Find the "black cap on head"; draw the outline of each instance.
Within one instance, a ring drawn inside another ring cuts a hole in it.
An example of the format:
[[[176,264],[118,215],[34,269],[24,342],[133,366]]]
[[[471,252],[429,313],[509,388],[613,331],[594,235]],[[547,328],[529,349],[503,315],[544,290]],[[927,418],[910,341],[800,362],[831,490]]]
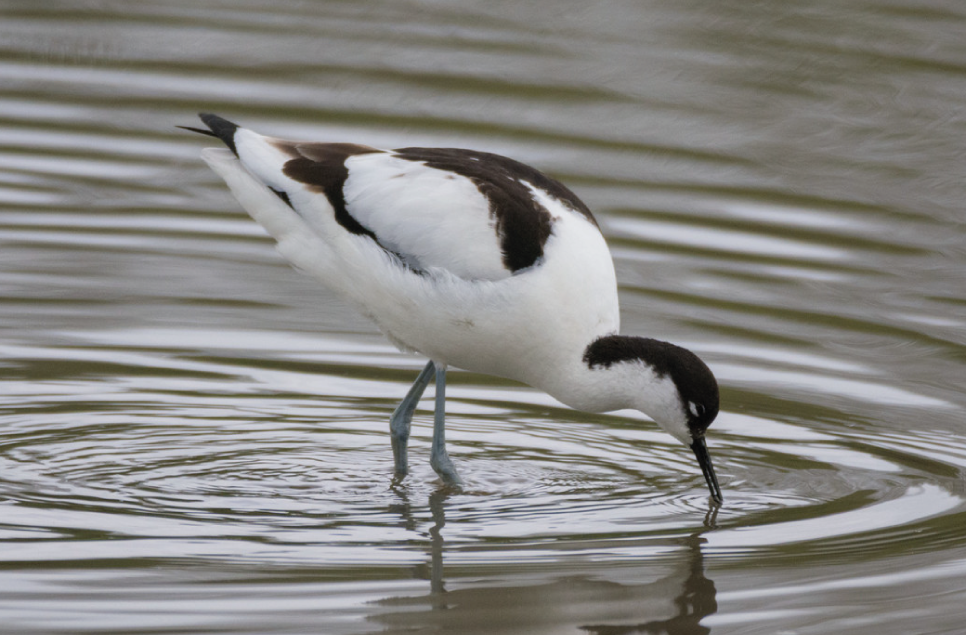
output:
[[[719,389],[713,373],[699,357],[685,348],[663,341],[646,338],[612,335],[600,338],[587,347],[583,359],[590,368],[601,367],[608,368],[615,363],[640,360],[661,377],[669,377],[677,389],[691,442],[690,446],[696,457],[707,482],[713,499],[718,505],[723,501],[705,441],[705,432],[719,413]]]
[[[642,361],[662,377],[670,377],[677,388],[683,405],[692,437],[702,436],[719,412],[719,392],[715,377],[706,364],[696,355],[687,349],[667,342],[649,338],[615,335],[600,337],[586,348],[583,359],[590,368],[601,367],[608,368],[615,363],[636,360]]]

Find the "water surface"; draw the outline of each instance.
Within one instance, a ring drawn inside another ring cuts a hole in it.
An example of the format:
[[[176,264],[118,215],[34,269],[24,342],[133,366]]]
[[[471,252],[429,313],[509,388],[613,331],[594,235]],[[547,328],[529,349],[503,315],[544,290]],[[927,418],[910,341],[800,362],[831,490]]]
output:
[[[966,10],[945,2],[656,3],[226,2],[4,2],[0,9],[0,623],[9,633],[684,633],[956,633],[966,618],[966,442],[963,438],[966,365],[966,233],[962,205],[966,168]],[[176,130],[209,110],[270,134],[384,146],[458,145],[511,155],[562,179],[594,209],[616,258],[625,331],[679,342],[706,358],[722,385],[722,411],[708,438],[727,504],[714,511],[691,453],[634,412],[587,416],[514,382],[462,372],[450,372],[447,441],[467,486],[460,492],[443,487],[429,467],[431,390],[416,415],[407,479],[394,483],[387,419],[424,362],[395,350],[368,323],[318,284],[292,271],[197,156],[207,140]]]

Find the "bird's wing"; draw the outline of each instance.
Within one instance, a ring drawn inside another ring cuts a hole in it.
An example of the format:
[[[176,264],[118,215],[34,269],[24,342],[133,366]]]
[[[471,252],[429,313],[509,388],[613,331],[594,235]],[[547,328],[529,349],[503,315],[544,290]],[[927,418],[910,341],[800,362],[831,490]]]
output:
[[[259,179],[312,227],[324,233],[334,217],[341,231],[370,238],[417,272],[441,269],[465,279],[498,280],[540,263],[555,220],[562,214],[576,214],[596,225],[590,210],[566,187],[529,166],[495,154],[451,148],[405,148],[391,151],[344,143],[301,143],[262,136],[214,115],[201,116],[213,135],[223,140],[252,175]]]
[[[434,148],[407,148],[391,151],[379,151],[341,144],[288,144],[286,148],[293,157],[282,170],[303,187],[321,189],[332,205],[341,224],[353,232],[366,234],[418,271],[441,267],[457,276],[470,279],[501,279],[539,263],[556,217],[563,213],[579,213],[592,220],[591,214],[579,199],[562,185],[525,165],[497,155],[458,149]]]

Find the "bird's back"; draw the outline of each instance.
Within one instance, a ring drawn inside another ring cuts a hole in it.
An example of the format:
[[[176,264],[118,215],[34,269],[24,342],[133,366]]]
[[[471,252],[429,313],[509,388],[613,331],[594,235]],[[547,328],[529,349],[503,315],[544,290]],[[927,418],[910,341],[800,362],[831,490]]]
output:
[[[387,151],[352,144],[302,143],[271,138],[225,123],[220,134],[236,156],[208,152],[206,159],[225,180],[244,207],[279,241],[279,250],[298,267],[319,277],[354,302],[400,346],[416,350],[440,362],[530,382],[534,364],[549,364],[564,349],[572,359],[595,337],[618,329],[616,282],[609,253],[591,212],[568,188],[530,167],[499,155],[451,148],[409,148]],[[507,358],[507,351],[528,356],[529,361]]]

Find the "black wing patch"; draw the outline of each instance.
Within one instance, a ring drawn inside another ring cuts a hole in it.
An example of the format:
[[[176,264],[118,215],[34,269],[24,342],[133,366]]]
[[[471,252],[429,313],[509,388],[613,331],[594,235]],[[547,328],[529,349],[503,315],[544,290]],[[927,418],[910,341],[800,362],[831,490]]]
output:
[[[419,275],[424,273],[401,254],[390,249],[381,243],[375,233],[358,222],[347,210],[344,195],[344,184],[348,177],[348,169],[344,162],[350,157],[363,154],[380,153],[384,151],[366,146],[346,143],[298,143],[275,140],[274,145],[294,158],[283,165],[283,173],[294,180],[309,186],[320,189],[334,209],[336,221],[345,229],[354,234],[367,236],[394,258],[400,265]],[[271,188],[285,202],[294,209],[287,194]]]
[[[269,189],[280,198],[286,205],[294,210],[294,206],[292,204],[288,195],[285,191],[271,187]]]
[[[234,141],[234,136],[238,129],[238,126],[232,122],[219,116],[209,113],[199,113],[199,118],[210,128],[210,133],[199,129],[189,128],[188,129],[218,138],[225,143],[228,148],[237,156],[238,154]]]
[[[533,266],[543,255],[543,248],[551,233],[553,217],[533,197],[525,182],[543,190],[589,220],[596,226],[596,222],[588,207],[571,191],[559,182],[520,162],[494,154],[463,149],[410,147],[392,151],[401,159],[423,163],[429,167],[455,173],[470,179],[488,200],[500,242],[503,264],[512,273]],[[297,143],[278,140],[274,145],[292,157],[282,168],[286,176],[323,192],[334,209],[336,221],[350,233],[368,236],[379,243],[377,236],[347,211],[343,189],[349,174],[345,161],[351,156],[384,152],[367,146],[344,143]]]
[[[458,174],[470,179],[488,200],[500,241],[504,267],[513,272],[533,266],[543,255],[543,248],[551,233],[552,219],[550,213],[534,200],[531,191],[522,181],[529,183],[564,203],[597,225],[588,207],[567,187],[526,164],[495,154],[455,148],[429,148],[411,147],[394,150],[395,154],[402,159],[421,162],[430,167]]]
[[[351,156],[383,152],[370,147],[345,143],[295,143],[275,140],[274,145],[294,158],[284,163],[283,173],[294,180],[322,191],[334,209],[336,221],[349,232],[360,235],[366,235],[378,241],[374,233],[356,220],[346,209],[343,187],[348,176],[348,169],[344,162]]]

